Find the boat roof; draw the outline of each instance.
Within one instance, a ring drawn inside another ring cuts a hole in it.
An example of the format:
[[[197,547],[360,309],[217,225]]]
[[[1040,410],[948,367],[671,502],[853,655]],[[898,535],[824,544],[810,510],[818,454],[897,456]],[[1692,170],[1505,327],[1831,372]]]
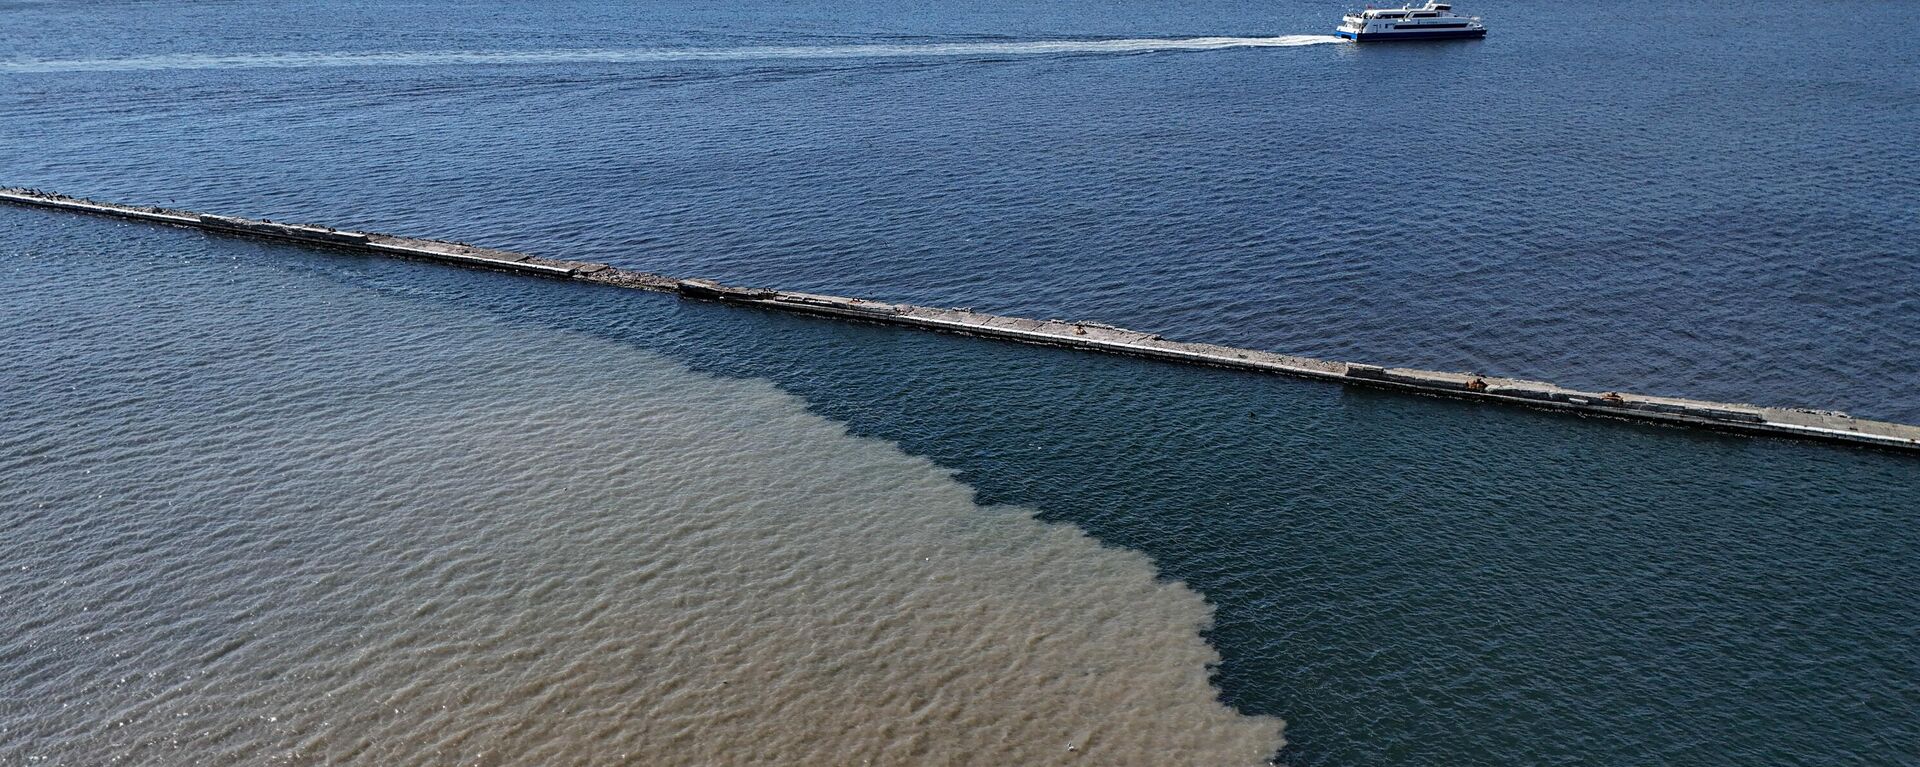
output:
[[[1375,17],[1385,14],[1399,14],[1413,12],[1450,11],[1452,6],[1447,3],[1441,3],[1429,1],[1424,6],[1405,5],[1398,8],[1369,8],[1363,11],[1361,15],[1368,17]]]

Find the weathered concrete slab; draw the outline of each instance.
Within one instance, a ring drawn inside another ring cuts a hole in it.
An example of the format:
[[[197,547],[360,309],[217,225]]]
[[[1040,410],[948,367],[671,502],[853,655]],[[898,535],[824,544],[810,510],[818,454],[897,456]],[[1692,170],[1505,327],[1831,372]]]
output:
[[[467,244],[181,211],[100,203],[41,191],[0,188],[0,201],[150,222],[544,276],[570,278],[617,287],[677,293],[687,297],[1040,344],[1239,369],[1579,413],[1743,432],[1838,441],[1920,452],[1920,427],[1854,418],[1844,413],[1563,388],[1546,382],[1315,359],[1266,351],[1179,341],[1099,323],[1007,317],[964,309],[926,307],[820,294],[731,286],[709,280],[681,279],[613,267],[602,263],[550,259]]]

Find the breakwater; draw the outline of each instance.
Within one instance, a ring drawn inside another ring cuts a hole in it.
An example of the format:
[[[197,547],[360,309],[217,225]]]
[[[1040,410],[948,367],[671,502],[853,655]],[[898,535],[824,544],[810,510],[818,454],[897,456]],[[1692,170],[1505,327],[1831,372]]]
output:
[[[1323,360],[1256,350],[1174,340],[1099,323],[1007,317],[954,308],[938,308],[801,292],[731,286],[704,279],[680,279],[592,262],[553,259],[467,244],[150,207],[104,203],[29,189],[0,189],[0,201],[236,234],[621,287],[675,293],[685,297],[1015,341],[1278,374],[1320,380],[1607,417],[1748,433],[1798,437],[1920,451],[1920,427],[1858,418],[1834,411],[1771,407],[1615,392],[1572,389],[1539,381]]]

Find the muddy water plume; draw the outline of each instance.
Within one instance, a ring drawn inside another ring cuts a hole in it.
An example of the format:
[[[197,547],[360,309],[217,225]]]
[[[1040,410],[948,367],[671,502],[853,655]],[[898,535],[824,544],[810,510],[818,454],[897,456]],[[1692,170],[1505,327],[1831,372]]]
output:
[[[0,304],[34,320],[1,338],[0,384],[37,396],[1,398],[0,475],[9,490],[0,508],[0,611],[18,623],[0,642],[6,706],[0,710],[0,761],[78,763],[1253,764],[1279,747],[1279,721],[1240,715],[1219,703],[1207,673],[1217,654],[1200,638],[1211,608],[1183,585],[1157,579],[1149,561],[1013,507],[984,507],[945,470],[886,442],[854,437],[766,381],[716,378],[611,341],[513,327],[495,318],[287,270],[163,253],[116,253],[118,271],[81,276],[88,257],[25,246],[0,266]]]

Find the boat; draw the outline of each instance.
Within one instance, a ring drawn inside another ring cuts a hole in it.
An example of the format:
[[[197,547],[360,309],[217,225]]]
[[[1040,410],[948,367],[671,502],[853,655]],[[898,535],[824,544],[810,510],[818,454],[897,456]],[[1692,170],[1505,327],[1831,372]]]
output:
[[[1424,6],[1407,5],[1396,9],[1369,9],[1345,15],[1336,30],[1337,36],[1359,42],[1483,38],[1486,30],[1479,17],[1466,17],[1454,13],[1450,4],[1428,0]]]

